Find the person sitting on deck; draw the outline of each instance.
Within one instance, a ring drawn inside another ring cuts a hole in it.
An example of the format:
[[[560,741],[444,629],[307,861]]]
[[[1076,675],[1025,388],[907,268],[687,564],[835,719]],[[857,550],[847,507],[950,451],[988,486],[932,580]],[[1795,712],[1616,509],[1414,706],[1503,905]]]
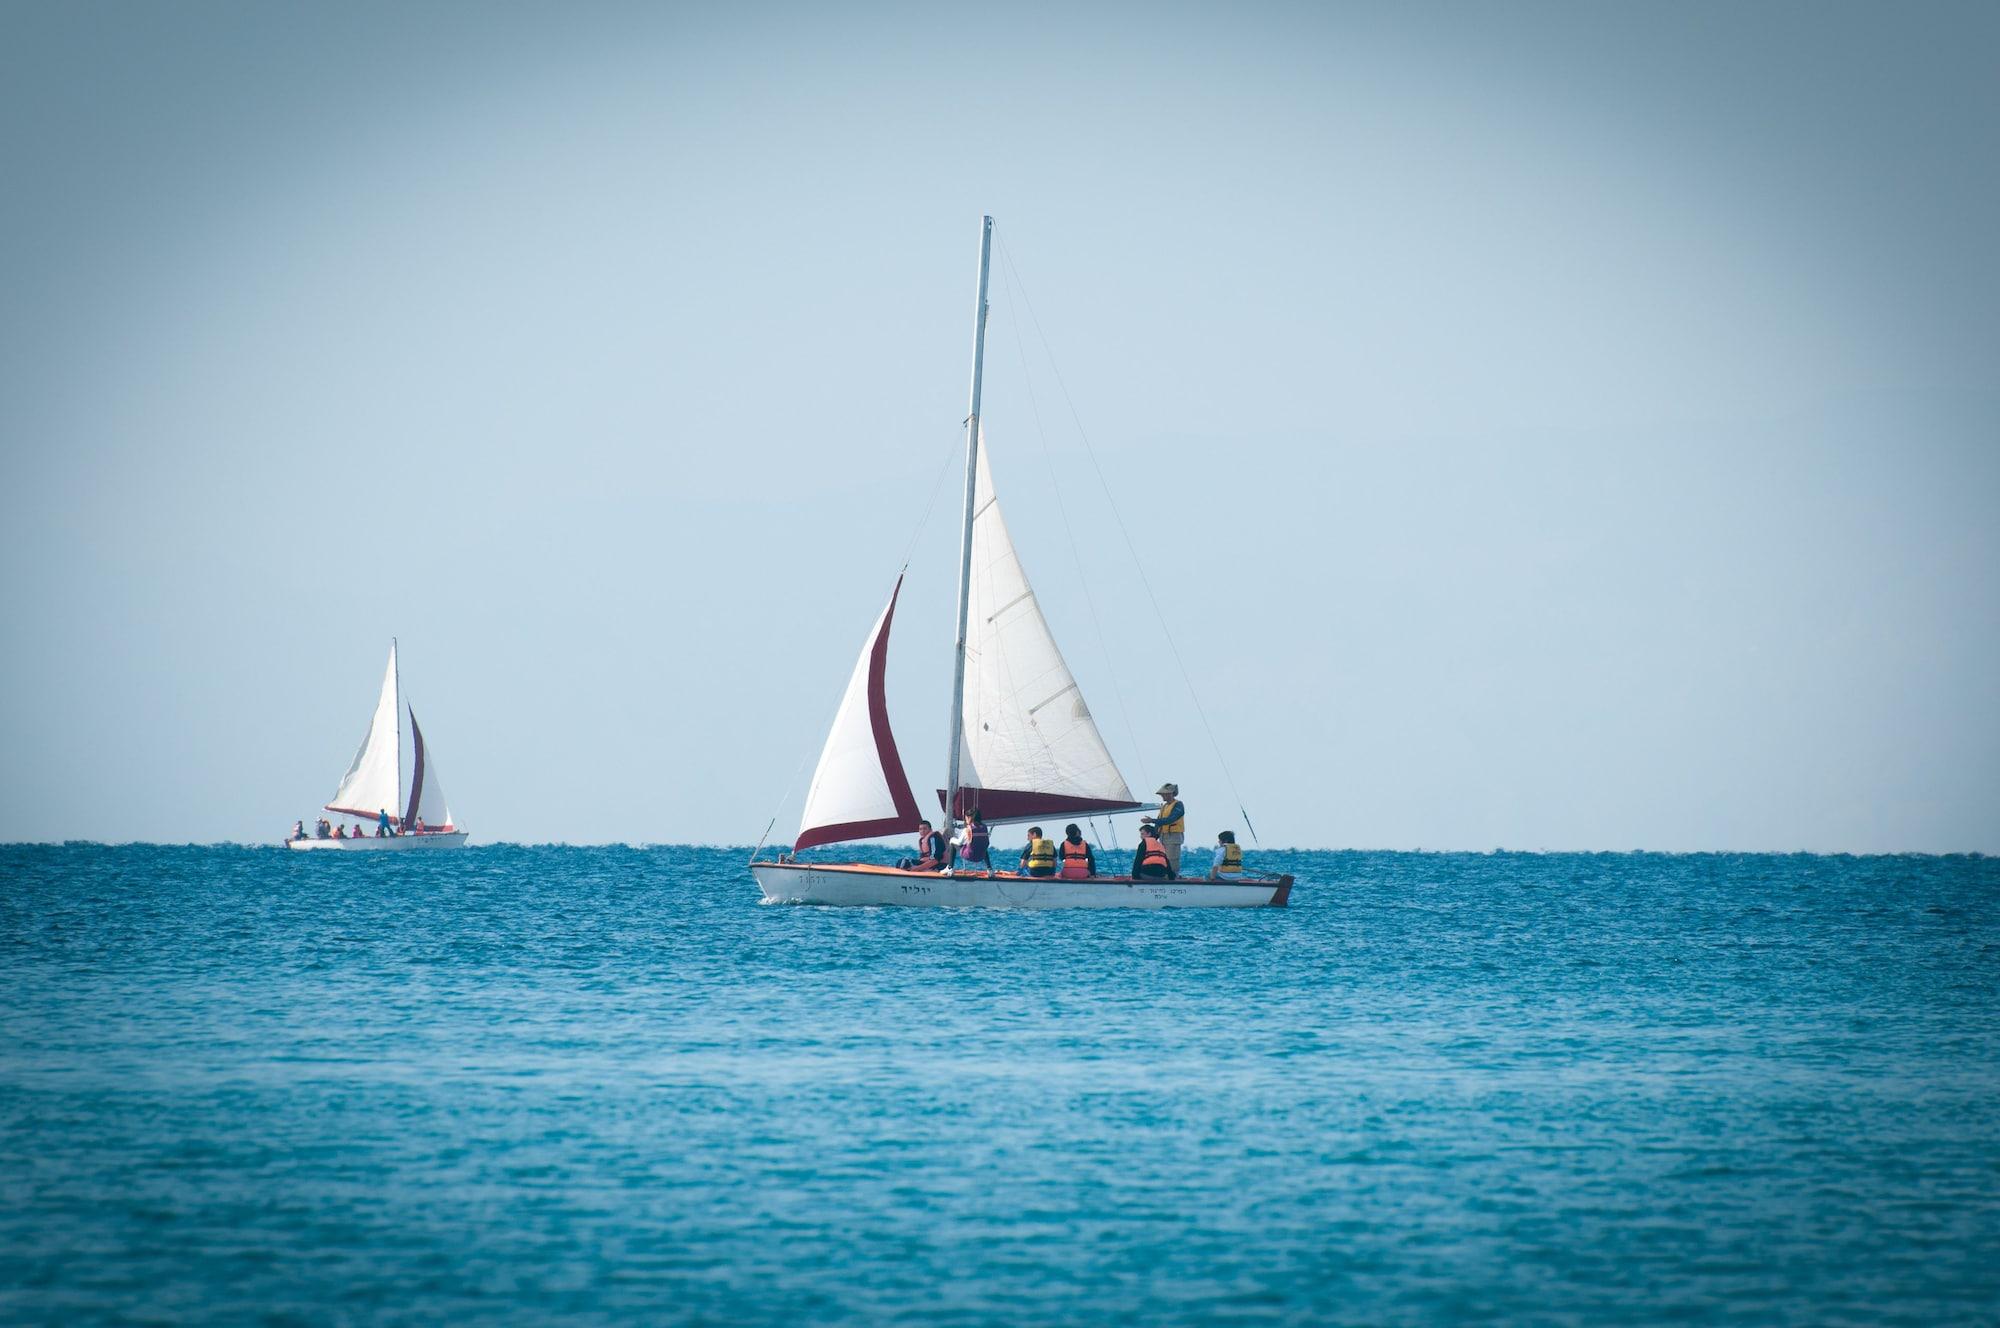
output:
[[[379,823],[374,832],[375,838],[384,838],[388,837],[388,830]]]
[[[1060,864],[1058,875],[1064,879],[1087,879],[1096,874],[1093,849],[1091,845],[1083,839],[1079,827],[1072,822],[1065,827],[1065,839],[1057,847]]]
[[[289,838],[293,840],[303,840],[307,838],[302,819],[296,820],[291,832]]]
[[[377,825],[378,837],[385,837],[394,833],[386,809],[378,809],[378,818]]]
[[[1175,873],[1155,822],[1150,819],[1142,822],[1139,829],[1140,841],[1134,857],[1131,874],[1134,879],[1175,880]]]
[[[990,853],[990,833],[979,810],[975,808],[968,813],[968,821],[962,832],[958,854],[960,867],[971,868],[976,867],[982,870],[991,870]]]
[[[940,871],[950,862],[944,835],[927,820],[919,823],[917,851],[918,856],[901,860],[898,864],[899,869],[929,872]]]
[[[335,826],[334,832],[332,837],[336,839],[344,839],[347,837],[345,824],[342,823]]]
[[[327,818],[323,817],[316,822],[315,831],[315,838],[320,839],[330,838],[331,825]]]
[[[426,832],[426,826],[420,815],[414,818],[414,832],[420,834]]]
[[[1242,850],[1236,841],[1233,831],[1221,831],[1217,837],[1217,846],[1214,852],[1209,879],[1214,880],[1240,879],[1244,871]]]
[[[1022,874],[1033,877],[1053,877],[1056,873],[1056,847],[1054,843],[1044,838],[1042,827],[1033,825],[1028,832],[1028,842],[1021,856],[1019,868]]]

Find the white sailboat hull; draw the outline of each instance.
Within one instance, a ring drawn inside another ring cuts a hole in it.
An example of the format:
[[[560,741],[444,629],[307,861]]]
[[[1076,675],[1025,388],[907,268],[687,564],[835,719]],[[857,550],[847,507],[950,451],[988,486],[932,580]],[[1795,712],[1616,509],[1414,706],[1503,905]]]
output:
[[[1200,880],[1157,881],[1115,877],[1069,880],[1001,874],[944,875],[863,864],[754,863],[750,867],[767,903],[807,904],[837,906],[897,906],[967,908],[1234,908],[1287,906],[1293,882],[1290,876],[1223,882]]]
[[[370,836],[320,839],[314,838],[287,840],[287,846],[294,850],[329,850],[355,852],[398,852],[464,848],[469,832],[451,832],[429,832],[378,838]]]

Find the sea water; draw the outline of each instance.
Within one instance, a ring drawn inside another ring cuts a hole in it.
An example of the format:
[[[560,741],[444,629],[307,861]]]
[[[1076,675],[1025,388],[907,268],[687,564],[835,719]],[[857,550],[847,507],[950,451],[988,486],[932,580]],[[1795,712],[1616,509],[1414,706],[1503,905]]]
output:
[[[1764,1324],[1995,1322],[2000,1307],[2000,862],[1976,858],[1251,852],[1252,865],[1297,874],[1290,910],[1146,912],[847,910],[760,906],[740,849],[483,847],[456,854],[295,854],[275,849],[64,846],[0,848],[0,1319],[23,1322],[742,1323],[1734,1322]]]

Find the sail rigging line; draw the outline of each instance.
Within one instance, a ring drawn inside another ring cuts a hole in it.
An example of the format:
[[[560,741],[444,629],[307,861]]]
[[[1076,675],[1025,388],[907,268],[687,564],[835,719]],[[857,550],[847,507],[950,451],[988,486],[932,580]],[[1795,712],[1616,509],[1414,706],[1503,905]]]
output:
[[[1197,714],[1234,799],[1255,844],[1261,845],[1240,793],[1178,647],[1102,469],[1074,401],[1068,390],[1050,344],[1003,239],[1001,249],[1005,270],[1011,274],[1010,287],[1018,286],[1021,299],[1040,340],[1054,377],[1064,398],[1118,529],[1126,545]]]
[[[923,511],[911,534],[900,561],[899,575],[907,571],[917,543],[927,525],[946,476],[949,472],[953,461],[959,456],[961,443],[954,437],[951,446],[947,448]]]
[[[1146,757],[1130,715],[1125,689],[1098,612],[1064,497],[1065,486],[1055,467],[1048,435],[1041,416],[1026,356],[1019,318],[1010,316],[1009,321],[1013,332],[1022,369],[1022,381],[1030,406],[1030,414],[1041,442],[1043,456],[1058,510],[1106,669],[1111,681],[1132,754],[1142,767],[1147,766]],[[1003,233],[998,235],[1003,264],[1003,280],[1010,297],[1015,291],[1018,275]],[[1026,301],[1024,287],[1020,292],[1024,306]]]

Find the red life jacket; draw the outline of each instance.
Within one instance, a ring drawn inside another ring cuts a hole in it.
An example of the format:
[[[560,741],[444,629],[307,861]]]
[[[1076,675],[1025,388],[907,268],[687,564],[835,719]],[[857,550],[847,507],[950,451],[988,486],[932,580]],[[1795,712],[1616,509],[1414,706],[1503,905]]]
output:
[[[1071,843],[1066,839],[1057,846],[1061,861],[1058,877],[1065,879],[1086,879],[1090,876],[1089,862],[1091,851],[1087,843]]]

